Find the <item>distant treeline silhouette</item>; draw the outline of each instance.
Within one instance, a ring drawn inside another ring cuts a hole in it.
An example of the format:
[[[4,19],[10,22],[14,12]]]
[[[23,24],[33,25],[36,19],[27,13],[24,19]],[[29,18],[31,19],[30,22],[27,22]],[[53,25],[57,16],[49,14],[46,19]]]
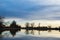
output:
[[[16,24],[16,21],[14,19],[13,22],[9,25],[11,26],[6,26],[3,24],[4,20],[4,17],[0,17],[0,30],[9,30],[13,29],[14,31],[14,29],[18,30],[22,29],[31,30],[60,30],[60,27],[56,28],[58,27],[52,28],[50,27],[52,26],[40,26],[40,22],[36,28],[34,25],[34,23],[31,23],[31,26],[29,25],[30,23],[27,22],[25,25],[25,27],[22,27]]]
[[[53,28],[50,26],[40,26],[40,22],[36,28],[34,25],[34,23],[31,23],[31,24],[27,22],[25,25],[25,27],[20,26],[22,25],[17,25],[15,20],[13,20],[11,24],[9,25],[11,26],[7,26],[3,24],[4,22],[4,17],[1,17],[0,15],[0,34],[1,36],[2,32],[7,30],[11,32],[10,33],[14,36],[16,33],[16,32],[21,30],[22,29],[26,30],[26,34],[30,33],[29,32],[30,29],[32,34],[33,33],[34,35],[33,30],[38,30],[40,34],[40,31],[47,31],[47,29],[50,33],[51,30],[59,30],[60,32],[60,27],[56,28],[58,27]]]

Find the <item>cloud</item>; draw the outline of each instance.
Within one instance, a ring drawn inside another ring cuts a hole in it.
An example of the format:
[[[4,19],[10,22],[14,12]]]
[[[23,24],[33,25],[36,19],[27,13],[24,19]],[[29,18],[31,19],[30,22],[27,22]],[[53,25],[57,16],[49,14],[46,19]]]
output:
[[[41,5],[60,5],[60,0],[32,0],[35,2]]]
[[[23,26],[21,27],[25,27],[25,25],[28,21],[30,24],[32,23],[36,24],[33,26],[38,26],[39,22],[41,25],[42,26],[49,26],[56,27],[60,26],[60,20],[27,20],[19,18],[5,18],[4,21],[8,24],[4,24],[8,26],[9,26],[13,20],[15,20],[17,24]]]
[[[0,2],[0,16],[13,17],[17,17],[28,20],[28,19],[30,20],[34,19],[32,20],[42,19],[46,20],[44,19],[49,20],[47,19],[51,20],[49,19],[54,20],[60,20],[60,0],[0,0],[1,4]]]
[[[27,19],[43,19],[56,20],[60,20],[60,6],[58,5],[59,6],[55,5],[48,5],[44,6],[40,5],[42,6],[38,5],[40,6],[35,7],[36,10],[32,12],[31,11],[32,15],[27,15],[30,17]]]
[[[12,16],[21,17],[23,17],[21,18],[26,17],[26,15],[32,14],[31,13],[30,14],[28,10],[27,12],[27,9],[34,6],[35,5],[37,5],[29,1],[25,0],[26,1],[22,0],[16,0],[18,1],[12,0],[0,0],[1,1],[0,8],[0,15],[5,16],[9,16],[7,17]]]

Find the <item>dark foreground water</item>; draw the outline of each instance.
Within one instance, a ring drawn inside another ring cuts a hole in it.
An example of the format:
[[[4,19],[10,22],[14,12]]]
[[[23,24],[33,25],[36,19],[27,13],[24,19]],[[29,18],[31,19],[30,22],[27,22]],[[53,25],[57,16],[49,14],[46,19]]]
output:
[[[21,30],[19,31],[6,31],[0,32],[0,40],[60,40],[60,32],[58,31],[52,30],[54,31],[47,30],[49,31],[43,31],[31,30]]]
[[[37,37],[27,36],[23,36],[25,37],[15,38],[0,38],[0,40],[60,40],[60,38],[56,38],[48,37]]]

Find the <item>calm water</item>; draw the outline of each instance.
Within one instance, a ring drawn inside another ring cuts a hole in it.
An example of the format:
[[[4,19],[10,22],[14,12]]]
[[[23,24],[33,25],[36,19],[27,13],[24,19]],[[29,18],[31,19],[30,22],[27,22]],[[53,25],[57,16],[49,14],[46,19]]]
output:
[[[60,32],[58,31],[52,30],[54,31],[48,31],[50,30],[46,31],[42,31],[32,30],[22,30],[18,31],[6,31],[0,32],[0,37],[7,37],[12,38],[10,37],[16,38],[21,37],[28,36],[41,37],[55,37],[60,38]]]

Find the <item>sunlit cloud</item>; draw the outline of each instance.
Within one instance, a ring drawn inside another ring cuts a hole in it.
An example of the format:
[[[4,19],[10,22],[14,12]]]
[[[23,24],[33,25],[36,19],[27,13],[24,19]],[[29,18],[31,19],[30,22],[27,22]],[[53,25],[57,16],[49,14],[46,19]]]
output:
[[[4,21],[9,21],[16,20],[18,23],[19,24],[23,24],[27,22],[32,22],[32,20],[38,24],[37,22],[39,22],[42,20],[47,20],[47,21],[42,22],[44,21],[41,22],[43,23],[48,21],[49,22],[46,24],[51,24],[52,22],[53,21],[49,21],[50,20],[60,20],[60,0],[0,0],[1,4],[0,2],[0,16],[9,17]],[[12,18],[12,17],[16,17],[17,18]],[[57,24],[59,23],[57,22],[56,22]],[[36,21],[33,20],[38,20]],[[54,23],[55,23],[55,21],[53,22]],[[38,21],[39,19],[40,21]],[[21,23],[19,23],[19,22],[20,22]],[[50,22],[51,22],[51,23],[50,23]]]
[[[20,26],[25,27],[25,25],[27,22],[30,23],[31,26],[31,22],[32,23],[36,24],[33,26],[37,27],[40,22],[40,26],[46,26],[59,27],[60,25],[60,20],[26,20],[18,18],[11,18],[9,19],[5,19],[5,22],[10,22],[11,24],[13,20],[15,20],[17,24],[18,25],[22,25]]]

